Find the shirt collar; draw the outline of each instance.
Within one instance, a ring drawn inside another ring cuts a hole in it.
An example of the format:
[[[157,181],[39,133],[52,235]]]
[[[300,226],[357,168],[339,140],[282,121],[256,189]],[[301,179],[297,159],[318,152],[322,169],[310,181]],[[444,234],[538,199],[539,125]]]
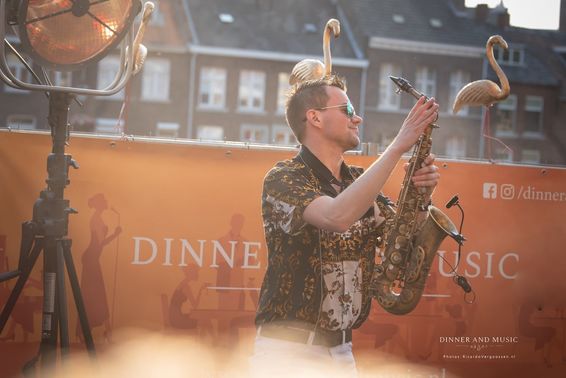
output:
[[[298,155],[302,161],[312,172],[318,180],[325,184],[332,184],[340,186],[342,190],[347,186],[347,181],[352,183],[353,178],[347,165],[343,161],[341,165],[341,174],[342,182],[335,178],[329,169],[304,145],[302,145]]]

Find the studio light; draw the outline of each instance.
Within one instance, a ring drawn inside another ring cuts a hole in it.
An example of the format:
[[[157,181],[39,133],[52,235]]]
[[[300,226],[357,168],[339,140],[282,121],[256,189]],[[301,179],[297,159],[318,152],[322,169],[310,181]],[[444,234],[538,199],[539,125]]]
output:
[[[129,0],[20,0],[17,9],[17,28],[22,45],[34,61],[45,67],[58,70],[70,70],[80,68],[87,63],[92,63],[102,58],[121,41],[131,25],[134,17],[139,11],[140,2]]]
[[[135,55],[142,49],[139,42],[134,46],[134,19],[142,10],[142,0],[0,0],[0,40],[25,64],[20,54],[27,56],[37,65],[55,71],[65,71],[83,69],[88,65],[96,63],[119,45],[120,57],[119,69],[113,81],[107,87],[98,89],[51,86],[49,82],[31,83],[22,81],[11,71],[7,62],[4,49],[0,49],[0,79],[13,88],[54,92],[58,91],[82,95],[112,95],[121,90],[134,72],[134,66],[139,66],[138,61],[144,61]],[[7,27],[11,27],[16,32],[20,45],[21,51],[17,52],[5,38]],[[144,28],[154,7],[152,3],[146,2],[144,6],[144,16],[139,29]]]

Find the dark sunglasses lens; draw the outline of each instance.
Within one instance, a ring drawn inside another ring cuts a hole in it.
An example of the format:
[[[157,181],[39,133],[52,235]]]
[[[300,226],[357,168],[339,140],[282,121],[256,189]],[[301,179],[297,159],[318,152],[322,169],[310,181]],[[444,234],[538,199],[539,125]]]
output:
[[[346,106],[346,112],[347,116],[351,118],[355,115],[355,111],[353,106],[349,101]]]

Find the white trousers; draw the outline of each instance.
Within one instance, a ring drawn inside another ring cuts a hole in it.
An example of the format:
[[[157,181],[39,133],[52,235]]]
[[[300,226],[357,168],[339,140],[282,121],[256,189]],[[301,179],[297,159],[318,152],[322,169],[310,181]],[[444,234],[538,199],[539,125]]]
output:
[[[291,377],[295,378],[309,377],[340,378],[344,377],[353,378],[358,377],[354,357],[352,351],[352,343],[348,342],[331,348],[318,345],[311,345],[260,336],[256,336],[254,350],[254,354],[249,358],[250,376],[254,378],[268,378]]]

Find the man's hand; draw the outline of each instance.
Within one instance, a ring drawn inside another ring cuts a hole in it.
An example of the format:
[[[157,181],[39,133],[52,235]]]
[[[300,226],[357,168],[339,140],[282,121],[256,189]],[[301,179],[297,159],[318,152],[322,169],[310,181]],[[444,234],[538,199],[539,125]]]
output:
[[[415,186],[419,188],[423,188],[428,196],[429,199],[440,179],[440,175],[438,167],[434,165],[435,157],[434,153],[426,157],[420,169],[416,170],[412,178],[412,181]],[[406,171],[409,165],[407,162],[404,167]]]
[[[397,135],[392,143],[392,147],[396,148],[402,153],[407,152],[416,142],[427,126],[436,121],[438,114],[439,105],[436,103],[434,98],[428,99],[427,101],[423,95],[415,104],[407,116]]]

